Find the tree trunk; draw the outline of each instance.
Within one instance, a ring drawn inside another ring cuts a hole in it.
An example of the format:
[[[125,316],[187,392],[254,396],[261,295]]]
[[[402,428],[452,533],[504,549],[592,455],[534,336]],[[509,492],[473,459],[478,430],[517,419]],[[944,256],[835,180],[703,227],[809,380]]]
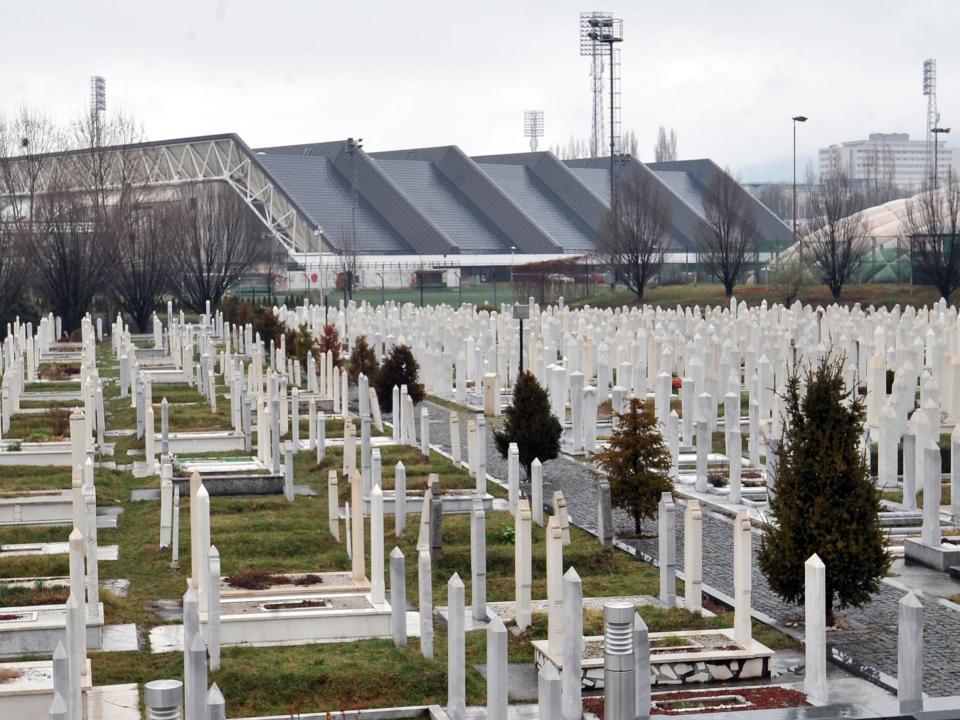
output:
[[[642,533],[642,519],[640,511],[640,508],[635,506],[633,512],[634,521],[635,525],[635,534],[639,537]]]

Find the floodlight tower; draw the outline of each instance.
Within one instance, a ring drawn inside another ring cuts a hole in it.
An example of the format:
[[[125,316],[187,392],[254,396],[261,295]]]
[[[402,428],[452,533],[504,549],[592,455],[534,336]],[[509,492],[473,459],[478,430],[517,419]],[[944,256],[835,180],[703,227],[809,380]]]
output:
[[[580,56],[591,57],[591,90],[592,104],[590,153],[591,157],[598,157],[601,153],[604,142],[604,121],[603,82],[605,69],[603,54],[603,49],[600,42],[589,35],[592,29],[591,21],[599,19],[612,19],[612,13],[601,11],[580,12],[579,38],[580,42]]]
[[[106,98],[105,79],[101,76],[91,76],[90,81],[90,109],[93,116],[106,111]]]
[[[544,136],[544,112],[541,110],[529,110],[524,112],[524,137],[529,138],[531,152],[536,152],[539,138]]]
[[[101,76],[91,76],[90,81],[90,99],[91,129],[93,136],[90,143],[95,146],[99,146],[101,138],[101,120],[106,108],[106,98],[105,79]]]
[[[609,139],[610,161],[611,207],[615,205],[616,200],[615,191],[615,162],[617,153],[620,122],[620,114],[619,91],[620,86],[619,69],[619,51],[615,50],[615,45],[623,41],[622,20],[611,17],[605,18],[593,18],[589,20],[590,29],[587,36],[595,41],[608,46],[610,69],[609,99],[610,121],[610,135]]]
[[[939,114],[937,109],[936,92],[936,59],[926,59],[923,64],[923,95],[927,96],[928,102],[926,122],[926,170],[928,175],[932,172],[933,164],[932,153],[933,129],[939,124]]]

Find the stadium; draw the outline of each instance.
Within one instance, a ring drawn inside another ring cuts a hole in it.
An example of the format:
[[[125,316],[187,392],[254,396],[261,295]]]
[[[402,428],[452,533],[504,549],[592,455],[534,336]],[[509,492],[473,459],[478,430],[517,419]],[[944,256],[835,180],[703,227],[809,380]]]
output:
[[[221,182],[231,186],[254,211],[272,237],[289,254],[285,286],[289,290],[332,288],[343,283],[344,256],[351,256],[354,287],[407,287],[428,281],[450,287],[480,280],[507,279],[514,267],[546,261],[585,262],[598,251],[602,223],[610,205],[610,157],[562,161],[549,151],[471,157],[457,146],[366,152],[359,141],[347,140],[251,149],[236,133],[215,135],[139,143],[108,149],[114,165],[134,166],[137,180],[161,199],[171,186]],[[616,175],[644,174],[663,190],[672,210],[666,267],[676,270],[693,264],[704,215],[703,194],[722,169],[708,159],[643,164],[631,155],[616,156]],[[756,218],[761,259],[791,243],[790,229],[751,195],[746,197]],[[52,154],[55,163],[69,163],[81,150]]]

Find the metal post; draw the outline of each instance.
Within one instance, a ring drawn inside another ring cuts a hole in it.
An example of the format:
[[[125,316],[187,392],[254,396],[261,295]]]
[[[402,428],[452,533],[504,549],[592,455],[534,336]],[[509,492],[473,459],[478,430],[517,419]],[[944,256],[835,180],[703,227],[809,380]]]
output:
[[[792,191],[792,240],[795,245],[797,242],[797,193],[796,170],[796,121],[794,118],[793,123],[793,164]],[[801,255],[801,263],[802,261],[802,253]],[[779,257],[779,248],[778,255]]]
[[[523,318],[520,318],[519,323],[519,375],[523,375]]]
[[[611,208],[615,208],[615,158],[615,76],[616,74],[614,62],[614,42],[611,40],[609,44],[610,89],[609,93],[610,97],[610,187]],[[613,27],[611,24],[611,38],[613,34]]]
[[[933,130],[934,138],[934,165],[933,188],[936,192],[938,183],[938,148],[939,128]]]

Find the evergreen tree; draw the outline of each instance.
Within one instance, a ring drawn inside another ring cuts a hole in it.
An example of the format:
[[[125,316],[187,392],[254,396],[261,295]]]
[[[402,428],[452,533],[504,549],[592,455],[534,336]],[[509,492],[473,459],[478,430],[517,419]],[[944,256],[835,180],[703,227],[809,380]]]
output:
[[[769,503],[777,523],[766,525],[758,561],[772,589],[786,601],[800,603],[804,596],[804,562],[815,552],[826,566],[826,604],[827,624],[833,625],[833,607],[863,606],[877,590],[891,563],[879,521],[880,501],[859,446],[865,416],[863,398],[845,388],[841,362],[827,357],[816,368],[806,371],[803,395],[796,371],[788,380],[786,392],[787,427],[778,454],[777,490]]]
[[[512,403],[504,410],[505,420],[502,428],[494,432],[495,445],[502,457],[507,458],[509,445],[513,442],[517,443],[520,463],[529,478],[531,465],[534,459],[539,459],[541,463],[557,457],[560,451],[562,428],[559,421],[551,413],[548,393],[540,384],[531,372],[526,371],[518,378],[514,387]]]
[[[348,371],[351,382],[356,383],[361,372],[365,375],[372,386],[376,387],[376,379],[379,372],[380,366],[373,348],[368,344],[366,336],[357,337],[351,350]]]
[[[376,381],[378,400],[382,411],[387,412],[391,411],[393,387],[407,385],[407,392],[415,404],[421,402],[425,396],[424,387],[419,381],[419,365],[413,355],[412,351],[405,345],[396,345],[390,351],[381,365]]]
[[[643,519],[654,517],[658,510],[658,503],[663,492],[672,492],[673,484],[669,476],[671,461],[670,454],[658,429],[652,401],[632,398],[623,413],[616,413],[615,429],[609,440],[609,446],[592,457],[599,471],[608,477],[613,505],[628,511],[633,518],[637,535],[641,532]]]

